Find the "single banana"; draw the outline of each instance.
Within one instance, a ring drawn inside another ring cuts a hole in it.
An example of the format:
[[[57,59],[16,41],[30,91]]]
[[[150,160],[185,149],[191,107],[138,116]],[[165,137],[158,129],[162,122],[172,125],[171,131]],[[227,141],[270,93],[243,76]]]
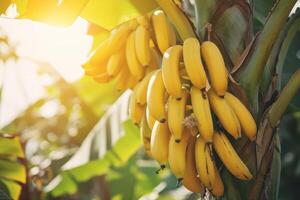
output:
[[[146,117],[149,128],[152,130],[155,122],[156,121],[154,117],[152,116],[151,115],[148,107],[147,105],[146,112]]]
[[[126,87],[127,88],[132,89],[133,90],[137,84],[138,83],[138,79],[134,76],[130,74],[130,75],[127,82]]]
[[[150,138],[144,137],[143,136],[142,140],[145,151],[151,151],[150,144]]]
[[[208,96],[211,108],[216,115],[222,125],[226,131],[232,135],[235,139],[237,139],[241,137],[241,129],[240,124],[236,115],[228,104],[225,100],[224,98],[218,96],[212,88],[208,92]]]
[[[109,76],[114,77],[118,75],[118,74],[121,70],[123,65],[126,60],[125,59],[125,51],[123,50],[120,51],[112,55],[109,59],[107,65],[107,72]]]
[[[215,182],[211,191],[212,194],[216,197],[221,197],[224,193],[224,185],[222,180],[220,176],[220,174],[217,168],[215,166]]]
[[[187,97],[188,94],[186,90],[183,89],[183,94],[181,99],[179,100],[172,96],[169,96],[168,103],[168,109],[167,107],[168,113],[168,123],[170,131],[175,141],[175,142],[179,143],[181,140],[183,132],[183,123],[185,116],[185,109]]]
[[[112,52],[115,53],[119,51],[120,49],[124,47],[127,39],[132,30],[132,27],[128,24],[130,23],[123,23],[123,24],[119,26],[112,30],[108,39],[108,45],[113,49]]]
[[[90,76],[96,76],[100,74],[106,73],[107,69],[106,68],[106,63],[104,63],[96,65],[90,65],[90,63],[86,63],[83,67],[85,72],[85,75]]]
[[[169,131],[168,126],[166,123],[161,123],[157,121],[156,121],[152,131],[151,134],[151,140],[150,147],[152,156],[160,165],[162,170],[163,169],[165,168],[168,161],[169,143],[170,137],[171,135]]]
[[[213,123],[210,108],[210,103],[208,98],[206,94],[198,88],[194,86],[191,89],[191,99],[192,103],[193,111],[198,123],[197,123],[200,134],[203,139],[208,142],[212,142],[213,134]]]
[[[157,51],[153,48],[150,48],[151,58],[149,65],[146,69],[146,74],[151,72],[155,70],[160,67],[161,61],[161,57]]]
[[[195,38],[189,38],[184,41],[183,48],[183,56],[185,68],[188,75],[193,85],[199,88],[200,89],[205,89],[207,80],[206,73],[203,66],[200,53],[200,45],[199,41]]]
[[[180,99],[182,94],[182,86],[180,74],[179,72],[180,62],[182,58],[182,46],[180,45],[176,45],[167,49],[163,55],[162,68],[163,81],[167,91],[170,95],[176,97],[174,98]]]
[[[130,76],[131,76],[127,65],[125,64],[122,68],[120,72],[116,78],[116,83],[115,87],[117,91],[123,91],[123,90],[127,89],[128,83],[127,85]]]
[[[197,193],[204,193],[205,189],[201,182],[197,176],[198,175],[196,167],[195,156],[195,145],[196,137],[190,137],[187,147],[186,154],[186,164],[184,176],[182,183],[184,186],[185,187],[192,192]]]
[[[168,26],[169,30],[168,28],[169,32],[168,30],[169,36],[169,46],[173,46],[176,45],[176,34],[174,29],[172,25],[170,24],[172,23],[168,23]]]
[[[169,154],[168,159],[170,168],[173,173],[178,179],[179,183],[183,178],[185,173],[186,163],[186,151],[189,139],[191,135],[188,131],[189,130],[185,130],[183,134],[182,133],[182,138],[180,142],[179,143],[175,141],[176,139],[173,134],[169,142]]]
[[[129,115],[134,124],[137,125],[141,122],[145,108],[145,107],[141,105],[136,102],[136,89],[134,89],[131,95],[129,103]]]
[[[142,26],[138,26],[135,32],[135,44],[136,54],[139,61],[143,66],[148,66],[150,62],[151,58],[150,45],[150,35],[148,30]]]
[[[165,100],[165,89],[163,81],[162,74],[161,70],[159,68],[151,77],[148,85],[147,92],[147,103],[149,110],[150,114],[157,120],[162,123],[166,122]]]
[[[213,142],[213,146],[219,157],[222,161],[228,170],[236,177],[242,180],[248,180],[252,179],[252,175],[247,167],[240,158],[236,151],[234,149],[227,137],[226,137],[224,133],[220,132],[216,132],[214,133]]]
[[[144,73],[145,69],[140,63],[138,59],[136,54],[135,41],[135,36],[136,32],[132,32],[129,36],[126,43],[126,58],[129,69],[132,75],[136,77],[139,81],[140,80],[144,77]]]
[[[196,166],[199,176],[199,178],[205,187],[212,190],[215,180],[214,162],[212,156],[211,151],[208,145],[204,139],[200,137],[198,138],[197,139],[195,145],[195,154]]]
[[[163,11],[159,10],[157,10],[153,12],[152,17],[152,23],[155,35],[156,41],[156,43],[162,54],[166,51],[166,49],[170,47],[170,45],[169,40],[170,42],[169,35],[169,27],[168,22],[166,16]]]
[[[256,123],[254,119],[249,111],[240,100],[233,95],[228,92],[226,92],[225,97],[226,102],[228,103],[233,110],[237,117],[240,123],[243,133],[252,141],[254,141],[256,137],[257,128]]]
[[[108,83],[110,81],[110,77],[107,73],[104,73],[100,74],[96,76],[93,77],[93,79],[99,83]]]
[[[102,64],[107,62],[107,60],[111,55],[113,53],[113,49],[109,44],[108,40],[104,40],[103,42],[99,44],[97,48],[93,51],[91,53],[88,59],[88,60],[85,65],[95,66],[102,65]]]
[[[138,103],[142,105],[145,105],[147,102],[147,90],[150,79],[155,72],[156,71],[153,71],[149,73],[142,79],[143,80],[139,82],[137,86],[136,96],[137,102]]]
[[[140,131],[142,135],[142,138],[148,138],[150,141],[151,135],[151,130],[148,124],[147,119],[146,112],[144,112],[143,115],[143,117],[141,121]]]
[[[212,42],[208,41],[206,41],[202,43],[201,48],[201,54],[203,59],[206,64],[207,69],[209,74],[211,86],[216,92],[219,96],[224,96],[226,91],[227,91],[228,81],[228,73],[221,53],[217,46]]]

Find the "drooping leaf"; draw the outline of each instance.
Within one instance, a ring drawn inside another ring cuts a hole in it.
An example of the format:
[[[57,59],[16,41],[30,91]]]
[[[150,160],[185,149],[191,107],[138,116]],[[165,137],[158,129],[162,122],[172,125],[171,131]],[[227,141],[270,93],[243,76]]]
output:
[[[7,136],[0,136],[0,199],[18,199],[21,192],[21,187],[20,183],[26,183],[26,170],[24,164],[17,160],[17,157],[21,158],[25,157],[20,142],[19,137],[14,137],[9,135]]]
[[[0,155],[12,155],[23,158],[24,156],[24,155],[20,142],[19,137],[12,138],[0,137]]]
[[[22,183],[25,183],[26,181],[26,171],[24,165],[21,164],[17,162],[5,160],[0,160],[0,177],[1,177],[13,180],[18,181]]]
[[[0,199],[9,199],[9,197],[13,199],[19,199],[19,198],[21,191],[21,185],[13,181],[4,179],[0,179]]]

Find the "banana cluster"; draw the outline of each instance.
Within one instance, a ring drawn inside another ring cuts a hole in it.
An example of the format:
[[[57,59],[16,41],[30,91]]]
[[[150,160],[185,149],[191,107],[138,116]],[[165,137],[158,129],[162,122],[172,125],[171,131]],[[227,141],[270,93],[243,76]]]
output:
[[[203,192],[206,187],[214,196],[223,196],[224,186],[215,161],[214,152],[231,174],[242,180],[252,180],[252,175],[247,167],[241,159],[228,138],[228,134],[237,140],[243,132],[251,141],[255,140],[257,130],[256,123],[251,114],[239,99],[227,91],[228,83],[228,75],[222,55],[217,46],[212,41],[206,41],[201,44],[196,38],[188,38],[180,45],[173,45],[165,50],[160,67],[147,74],[134,88],[130,101],[129,114],[133,122],[140,126],[141,135],[145,150],[149,156],[155,159],[160,165],[162,170],[168,165],[173,173],[186,188],[193,192]]]
[[[86,75],[93,77],[94,80],[100,83],[106,83],[115,80],[116,82],[116,90],[122,91],[129,88],[132,89],[140,81],[147,78],[150,73],[159,67],[161,60],[161,54],[168,48],[176,43],[176,36],[173,28],[163,11],[157,10],[146,15],[137,17],[137,18],[124,23],[112,30],[106,40],[105,40],[92,52],[87,61],[83,66]],[[145,103],[145,99],[138,99]]]

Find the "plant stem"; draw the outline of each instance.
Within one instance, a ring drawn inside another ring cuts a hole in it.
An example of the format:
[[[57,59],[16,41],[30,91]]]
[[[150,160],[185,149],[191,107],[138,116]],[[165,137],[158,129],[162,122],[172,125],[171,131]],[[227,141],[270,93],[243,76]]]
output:
[[[280,32],[283,28],[289,15],[289,14],[297,0],[279,0],[273,9],[272,12],[259,36],[254,45],[254,50],[252,54],[246,63],[245,70],[240,74],[241,76],[240,82],[245,90],[252,105],[252,106],[257,107],[257,103],[258,89],[263,73],[265,67],[270,53],[272,49],[272,47],[276,40]]]
[[[298,69],[292,76],[282,91],[279,97],[274,103],[271,107],[268,114],[269,119],[272,126],[273,127],[275,127],[282,116],[292,98],[293,98],[299,89],[300,87],[300,69]]]
[[[155,0],[164,11],[171,20],[179,34],[182,40],[184,40],[190,37],[197,37],[194,31],[193,25],[192,24],[182,10],[171,0]]]

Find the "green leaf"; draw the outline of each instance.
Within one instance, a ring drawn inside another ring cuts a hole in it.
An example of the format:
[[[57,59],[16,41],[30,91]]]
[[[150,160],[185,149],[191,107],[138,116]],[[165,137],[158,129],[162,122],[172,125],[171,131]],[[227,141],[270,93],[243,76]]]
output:
[[[70,194],[76,191],[73,187],[64,187],[66,184],[72,180],[76,188],[77,188],[80,183],[86,181],[95,176],[103,175],[109,171],[111,166],[116,167],[124,165],[138,150],[141,146],[141,142],[138,129],[128,118],[128,100],[131,93],[128,91],[123,94],[114,105],[109,108],[98,123],[85,139],[79,149],[69,161],[63,166],[61,175],[53,179],[45,189],[45,191],[56,197],[65,194]]]
[[[275,4],[276,0],[263,0],[265,1],[257,0],[253,0],[254,8],[253,6],[254,13],[254,17],[262,24],[264,24],[269,13],[274,4]]]
[[[20,143],[19,137],[12,138],[8,138],[2,137],[0,135],[0,155],[12,155],[23,158],[24,156],[24,155],[21,144]]]
[[[26,171],[25,166],[17,162],[5,160],[0,160],[0,177],[1,177],[13,180],[18,181],[22,183],[25,183],[26,181]]]
[[[21,185],[13,181],[4,179],[0,179],[0,189],[1,187],[0,194],[0,199],[8,199],[7,196],[11,197],[13,199],[19,199],[19,198],[21,191]],[[3,192],[3,194],[1,190],[5,190]]]
[[[146,13],[158,7],[154,0],[142,0],[144,1],[136,0],[112,0],[108,1],[102,0],[90,0],[80,15],[87,20],[104,28],[110,30],[122,22],[127,21],[138,16]]]

